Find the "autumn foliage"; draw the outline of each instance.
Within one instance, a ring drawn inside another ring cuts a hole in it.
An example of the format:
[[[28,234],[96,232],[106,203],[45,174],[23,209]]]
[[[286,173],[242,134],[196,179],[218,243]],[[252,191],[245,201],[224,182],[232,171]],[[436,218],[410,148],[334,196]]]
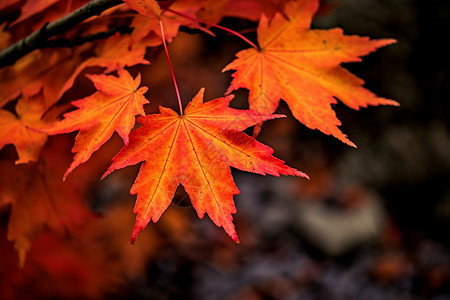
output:
[[[171,202],[178,185],[183,186],[200,219],[206,214],[235,241],[240,242],[231,216],[237,212],[232,197],[240,192],[234,183],[230,167],[263,175],[290,175],[308,178],[306,174],[289,166],[274,156],[272,148],[257,141],[258,133],[265,122],[285,116],[275,113],[281,100],[285,101],[298,123],[332,136],[351,146],[356,146],[339,128],[341,124],[332,107],[338,100],[353,109],[377,105],[399,105],[395,101],[379,97],[363,87],[364,82],[344,68],[341,63],[360,62],[362,57],[381,47],[394,43],[392,39],[374,39],[345,34],[338,28],[325,30],[311,29],[311,22],[319,7],[319,0],[274,1],[270,0],[175,0],[169,1],[139,0],[110,1],[9,0],[1,2],[0,49],[0,148],[4,148],[0,163],[0,206],[8,216],[7,238],[18,252],[20,264],[25,265],[27,253],[35,242],[43,244],[43,227],[52,232],[80,232],[79,228],[94,218],[82,197],[90,184],[128,166],[140,164],[140,170],[129,192],[138,196],[133,210],[137,217],[130,237],[132,244],[150,221],[157,222]],[[229,33],[228,39],[243,39],[248,45],[222,71],[232,77],[230,86],[214,99],[204,99],[204,88],[190,102],[180,97],[175,75],[177,66],[169,64],[167,72],[172,74],[174,86],[172,97],[178,101],[178,111],[160,105],[159,113],[147,114],[145,108],[152,100],[152,90],[159,86],[141,86],[142,76],[131,67],[153,68],[145,53],[153,49],[161,49],[170,60],[170,42],[177,38],[180,28],[209,35],[222,31]],[[106,170],[100,163],[85,163],[114,136],[115,131],[121,137],[123,149],[115,153],[103,152],[103,162],[112,161]],[[245,19],[254,26],[249,34],[219,24],[226,17]],[[232,92],[242,88],[248,90],[248,109],[231,108]],[[81,99],[70,98],[77,84],[87,78],[91,85]],[[84,17],[64,23],[62,18],[74,15]],[[37,39],[21,41],[35,32],[41,33]],[[71,162],[64,158],[71,154],[66,145],[73,145]],[[89,5],[95,8],[90,15],[83,9]],[[82,173],[74,178],[72,173],[77,167]],[[253,136],[243,132],[253,126]],[[74,132],[69,139],[58,136]],[[47,142],[52,135],[60,142]],[[54,244],[58,239],[46,237]]]

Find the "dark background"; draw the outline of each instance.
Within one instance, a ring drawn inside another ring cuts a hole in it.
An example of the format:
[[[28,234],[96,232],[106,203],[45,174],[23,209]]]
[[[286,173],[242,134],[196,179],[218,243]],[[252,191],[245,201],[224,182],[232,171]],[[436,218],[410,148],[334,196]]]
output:
[[[343,124],[342,129],[358,145],[358,149],[351,149],[330,138],[286,120],[274,121],[263,128],[262,139],[275,149],[275,154],[312,176],[310,182],[298,182],[294,179],[263,177],[235,172],[241,193],[236,199],[238,209],[237,220],[238,232],[255,230],[241,237],[242,245],[226,247],[227,251],[205,241],[205,256],[195,259],[182,252],[169,260],[180,259],[188,274],[172,275],[181,282],[189,274],[192,281],[189,286],[192,297],[203,299],[442,299],[449,297],[450,262],[448,229],[450,225],[450,145],[448,96],[444,88],[450,84],[448,73],[449,62],[444,37],[450,14],[450,4],[445,1],[392,1],[340,1],[335,9],[314,21],[315,28],[342,27],[345,33],[369,36],[373,38],[395,38],[399,42],[366,57],[362,64],[348,64],[348,68],[366,81],[366,86],[378,95],[397,100],[401,107],[374,107],[355,112],[339,104],[336,109]],[[225,251],[227,255],[211,266],[208,254]],[[162,284],[160,274],[165,270],[158,269],[152,276]],[[283,104],[278,111],[289,115],[287,107]]]
[[[372,107],[355,111],[339,103],[335,107],[342,129],[359,148],[354,149],[329,136],[309,129],[294,120],[283,101],[277,111],[288,117],[266,122],[258,139],[273,148],[276,156],[309,175],[311,180],[289,177],[268,177],[232,170],[241,195],[235,196],[236,208],[235,223],[241,242],[238,246],[207,218],[199,220],[183,189],[179,188],[171,205],[157,224],[150,223],[131,247],[127,242],[133,225],[132,204],[135,198],[128,193],[139,168],[133,167],[116,172],[92,188],[89,197],[93,209],[104,218],[64,239],[63,247],[45,234],[36,241],[26,263],[38,265],[19,270],[16,261],[4,260],[2,273],[24,298],[59,299],[103,298],[108,299],[244,299],[248,300],[271,299],[281,300],[304,299],[450,299],[450,108],[448,103],[449,63],[447,42],[450,1],[377,0],[328,1],[328,11],[314,20],[313,28],[343,27],[345,33],[378,38],[393,38],[399,41],[365,57],[362,63],[346,64],[346,68],[366,81],[365,87],[378,95],[398,101],[401,107]],[[222,96],[229,85],[231,73],[219,73],[232,60],[236,52],[249,46],[233,37],[215,29],[216,38],[192,32],[182,32],[168,47],[185,105],[204,86],[206,100]],[[131,69],[132,73],[142,72],[143,84],[149,87],[147,112],[156,112],[160,103],[177,109],[175,94],[164,54],[160,48],[149,51],[150,67]],[[101,170],[100,165],[107,167],[112,156],[122,145],[117,136],[93,156],[94,167],[82,166],[73,173],[73,177],[82,176],[84,168]],[[229,18],[221,24],[235,29],[256,28],[257,24]],[[238,91],[231,105],[243,108],[247,107],[245,91]],[[52,285],[52,275],[38,264],[51,265],[64,277]],[[5,240],[2,249],[4,257],[14,256],[16,251]],[[75,134],[71,134],[61,151],[69,156]],[[49,144],[62,142],[64,135],[50,138]],[[58,288],[64,289],[67,296],[58,296]],[[33,292],[42,291],[44,297]],[[39,286],[44,281],[49,287]],[[78,284],[84,289],[72,288]]]
[[[341,128],[359,148],[353,149],[328,136],[309,130],[294,120],[283,102],[277,112],[286,114],[289,118],[267,122],[259,139],[275,149],[275,155],[311,176],[311,182],[303,179],[265,177],[233,171],[241,194],[235,198],[238,210],[235,223],[242,242],[239,246],[217,236],[217,230],[211,222],[197,220],[194,212],[191,225],[195,232],[193,240],[187,243],[169,242],[166,250],[149,265],[148,278],[141,290],[131,289],[135,298],[168,299],[178,298],[213,299],[450,299],[450,256],[449,249],[450,207],[450,143],[448,94],[445,89],[450,83],[447,71],[449,67],[448,48],[444,46],[450,13],[449,1],[344,0],[330,3],[337,6],[314,21],[314,28],[342,27],[345,33],[378,38],[395,38],[398,42],[365,57],[363,63],[347,64],[347,68],[366,81],[366,87],[378,95],[398,101],[401,107],[372,107],[355,111],[339,103],[335,108],[343,124]],[[206,100],[218,96],[227,88],[230,74],[220,75],[216,72],[231,61],[233,53],[246,46],[225,35],[218,33],[218,38],[196,37],[200,46],[196,49],[181,37],[171,45],[173,61],[184,98],[190,99],[202,86],[206,86]],[[171,209],[193,210],[180,190]],[[241,91],[233,104],[245,108],[245,92]],[[240,26],[234,19],[226,19],[223,24],[236,28]],[[171,81],[167,79],[167,91],[171,92]],[[167,96],[154,94],[155,98]]]

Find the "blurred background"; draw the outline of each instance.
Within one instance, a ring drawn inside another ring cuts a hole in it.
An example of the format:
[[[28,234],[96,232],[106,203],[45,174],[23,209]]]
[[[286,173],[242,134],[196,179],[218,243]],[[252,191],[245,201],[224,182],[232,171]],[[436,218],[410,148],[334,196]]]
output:
[[[6,300],[20,295],[22,299],[217,299],[278,299],[450,299],[450,106],[445,88],[450,86],[448,49],[445,45],[450,14],[450,2],[443,0],[428,1],[410,0],[341,0],[328,2],[327,10],[314,21],[313,28],[343,27],[345,33],[378,38],[395,38],[398,42],[365,57],[362,63],[344,65],[352,72],[366,81],[365,87],[380,96],[398,101],[401,107],[372,107],[355,112],[341,104],[335,106],[342,130],[359,148],[353,149],[333,138],[307,128],[294,120],[283,101],[277,111],[289,117],[266,122],[258,139],[273,148],[276,156],[309,175],[311,180],[288,177],[266,177],[233,170],[235,181],[241,193],[235,197],[237,209],[235,223],[241,242],[238,246],[207,218],[199,220],[183,189],[179,188],[172,204],[157,224],[149,224],[132,247],[128,242],[134,220],[132,209],[134,199],[129,192],[139,167],[130,167],[114,173],[101,182],[97,181],[121,145],[121,141],[117,136],[98,151],[90,162],[76,170],[71,177],[80,178],[94,171],[86,197],[98,217],[69,234],[57,235],[45,231],[36,240],[23,268],[19,268],[12,245],[1,239],[3,255],[0,286]],[[230,73],[219,73],[233,59],[235,53],[247,46],[234,37],[215,30],[216,38],[194,32],[182,32],[168,48],[183,100],[186,104],[202,87],[206,87],[205,100],[221,97],[230,83]],[[141,72],[151,103],[146,110],[156,113],[160,104],[177,108],[176,98],[164,53],[157,49],[149,52],[150,67],[131,69],[134,74]],[[74,135],[51,137],[49,143],[63,144],[61,175],[70,162]],[[258,25],[230,18],[221,23],[237,30]],[[246,108],[246,91],[237,91],[232,106]],[[254,31],[247,34],[254,38]]]

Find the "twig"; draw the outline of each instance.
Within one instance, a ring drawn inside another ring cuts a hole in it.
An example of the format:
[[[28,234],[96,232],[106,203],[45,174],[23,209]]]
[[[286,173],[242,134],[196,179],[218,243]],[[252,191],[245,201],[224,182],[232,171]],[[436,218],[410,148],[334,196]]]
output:
[[[70,47],[78,46],[90,42],[96,41],[102,39],[106,39],[112,36],[116,33],[126,34],[130,34],[133,30],[133,28],[125,26],[120,26],[122,27],[117,27],[110,30],[93,34],[88,35],[71,40],[60,38],[49,40],[46,43],[46,48]]]
[[[47,47],[48,39],[53,36],[65,33],[74,26],[95,15],[99,15],[105,10],[123,3],[121,0],[96,0],[90,2],[73,12],[54,22],[45,24],[42,28],[34,32],[25,38],[19,41],[0,52],[0,68],[5,66],[14,64],[18,59],[36,49]]]

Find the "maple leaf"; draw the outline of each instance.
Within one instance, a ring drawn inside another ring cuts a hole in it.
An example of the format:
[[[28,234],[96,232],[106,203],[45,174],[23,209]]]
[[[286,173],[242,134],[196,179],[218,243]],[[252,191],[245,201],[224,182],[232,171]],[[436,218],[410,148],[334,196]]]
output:
[[[143,41],[148,46],[156,46],[162,44],[161,37],[162,39],[159,21],[163,23],[165,33],[164,38],[170,43],[177,34],[178,34],[180,26],[183,26],[204,31],[209,34],[213,35],[213,33],[207,29],[203,27],[197,22],[193,21],[195,18],[195,13],[201,8],[198,4],[181,1],[177,1],[169,8],[179,13],[189,16],[189,18],[179,16],[170,11],[166,11],[159,17],[149,15],[137,14],[134,18],[131,25],[134,29],[132,35],[132,42]]]
[[[105,73],[109,73],[121,69],[139,64],[147,65],[151,63],[144,58],[147,49],[143,46],[133,47],[130,35],[121,35],[117,33],[103,42],[98,43],[95,50],[95,56],[89,58],[84,62],[80,66],[75,73],[79,73],[83,69],[89,66],[100,66],[106,68]]]
[[[4,110],[0,110],[0,126],[2,129],[0,133],[0,149],[9,144],[14,144],[19,157],[16,161],[17,164],[37,161],[41,150],[47,140],[47,134],[34,132],[28,129],[26,123],[19,119],[11,112]]]
[[[18,60],[14,65],[0,69],[0,107],[18,97],[21,93],[26,97],[33,96],[42,91],[47,108],[57,101],[62,94],[61,87],[65,84],[67,79],[73,71],[74,65],[73,57],[73,53],[68,49],[44,49],[34,51]]]
[[[125,3],[132,9],[140,13],[140,14],[149,16],[153,17],[157,16],[158,18],[161,14],[161,9],[158,3],[154,0],[124,0]]]
[[[140,73],[134,80],[126,70],[118,70],[119,77],[108,75],[87,75],[89,79],[93,82],[98,91],[92,95],[70,103],[79,109],[65,114],[64,119],[44,131],[49,134],[56,134],[67,133],[79,130],[72,152],[76,153],[74,160],[64,176],[65,179],[79,164],[87,161],[95,151],[99,149],[112,135],[116,131],[124,141],[125,145],[128,144],[128,136],[135,123],[135,115],[145,115],[143,105],[149,103],[144,95],[147,91],[147,87],[139,87],[141,80]]]
[[[61,112],[57,109],[53,109],[47,112],[48,107],[45,104],[43,94],[41,93],[34,96],[22,96],[17,102],[15,110],[17,115],[3,109],[0,110],[0,140],[0,150],[7,144],[14,144],[18,155],[18,160],[16,160],[16,164],[35,162],[38,160],[41,150],[47,140],[47,134],[29,128],[39,129],[47,126],[55,121],[56,115]]]
[[[23,266],[19,266],[16,253],[11,244],[7,242],[5,230],[0,226],[0,263],[2,267],[0,271],[0,292],[2,300],[25,299],[99,299],[110,298],[105,295],[119,295],[129,280],[137,280],[146,274],[149,260],[157,259],[158,255],[163,249],[164,244],[158,230],[148,230],[140,236],[142,243],[133,246],[122,242],[129,234],[126,226],[132,226],[134,220],[133,215],[129,213],[130,209],[129,201],[119,201],[120,205],[114,205],[100,218],[90,218],[78,226],[70,228],[70,234],[44,230],[34,241]],[[186,216],[179,214],[171,217],[174,224],[183,224],[188,221]],[[167,224],[161,224],[165,234],[172,236],[174,230]]]
[[[201,30],[211,35],[215,35],[211,31],[199,24],[194,15],[202,8],[198,0],[179,0],[171,3],[171,1],[159,4],[165,4],[166,8],[170,7],[170,10],[163,9],[161,12],[157,2],[151,1],[148,3],[140,3],[144,1],[128,0],[127,3],[131,8],[139,12],[133,19],[131,25],[134,29],[132,33],[131,43],[139,45],[143,44],[152,47],[162,44],[162,36],[159,22],[162,22],[164,29],[164,38],[170,43],[178,33],[180,26]],[[149,4],[155,5],[155,9]]]
[[[92,216],[82,202],[79,187],[73,184],[62,183],[59,176],[62,172],[61,165],[53,162],[60,160],[57,148],[52,148],[51,152],[47,151],[41,158],[37,164],[28,164],[16,166],[8,161],[0,161],[0,204],[0,208],[7,205],[11,205],[11,213],[8,223],[8,240],[13,241],[15,247],[19,254],[19,263],[23,266],[26,254],[29,250],[33,241],[40,233],[43,228],[47,227],[56,232],[62,233],[67,229],[74,228]]]
[[[144,58],[146,51],[145,46],[130,47],[130,35],[120,35],[118,33],[105,40],[98,42],[95,47],[95,55],[94,55],[83,60],[83,52],[87,51],[85,45],[74,50],[66,49],[49,49],[37,50],[21,58],[13,65],[0,69],[0,108],[21,94],[30,95],[34,95],[43,90],[46,105],[49,107],[58,101],[65,92],[72,87],[74,81],[79,74],[88,67],[98,66],[106,68],[104,72],[107,73],[139,64],[150,64]]]
[[[139,64],[147,65],[151,63],[144,58],[146,51],[146,47],[141,45],[130,48],[131,38],[129,35],[121,35],[117,33],[116,34],[105,40],[98,43],[95,49],[95,56],[90,57],[84,61],[76,68],[68,79],[66,79],[65,83],[61,88],[58,95],[58,98],[62,96],[64,92],[68,90],[72,86],[75,79],[82,71],[89,67],[97,66],[106,68],[104,73],[108,73]]]
[[[283,161],[271,156],[274,150],[242,132],[246,128],[260,122],[278,117],[281,115],[265,115],[249,110],[239,110],[228,107],[233,95],[203,103],[203,88],[186,107],[185,114],[180,115],[168,108],[160,107],[160,113],[137,118],[143,126],[130,133],[130,143],[122,148],[120,152],[113,158],[113,162],[102,178],[115,170],[144,161],[130,192],[138,195],[134,210],[137,215],[130,242],[134,242],[138,234],[150,221],[157,222],[170,203],[179,184],[183,185],[199,217],[203,218],[205,211],[217,226],[222,227],[234,241],[239,242],[231,217],[236,211],[232,195],[240,193],[232,179],[230,166],[238,169],[263,175],[268,174],[277,176],[281,174],[308,177],[304,173],[284,165]]]
[[[296,119],[310,128],[319,130],[326,134],[331,135],[350,145],[355,146],[338,128],[341,124],[332,108],[337,98],[349,107],[356,109],[370,105],[399,105],[395,101],[378,97],[363,87],[363,81],[339,65],[344,62],[356,62],[361,61],[360,57],[368,54],[378,48],[396,42],[390,39],[371,40],[367,37],[351,36],[344,35],[341,29],[319,30],[310,29],[311,20],[318,7],[318,0],[306,0],[287,2],[284,14],[277,13],[271,21],[262,15],[257,31],[258,42],[260,49],[251,48],[238,52],[236,59],[225,67],[223,71],[236,70],[232,75],[233,79],[227,93],[240,88],[249,88],[249,100],[250,108],[265,113],[273,113],[278,106],[280,98],[286,101]]]

